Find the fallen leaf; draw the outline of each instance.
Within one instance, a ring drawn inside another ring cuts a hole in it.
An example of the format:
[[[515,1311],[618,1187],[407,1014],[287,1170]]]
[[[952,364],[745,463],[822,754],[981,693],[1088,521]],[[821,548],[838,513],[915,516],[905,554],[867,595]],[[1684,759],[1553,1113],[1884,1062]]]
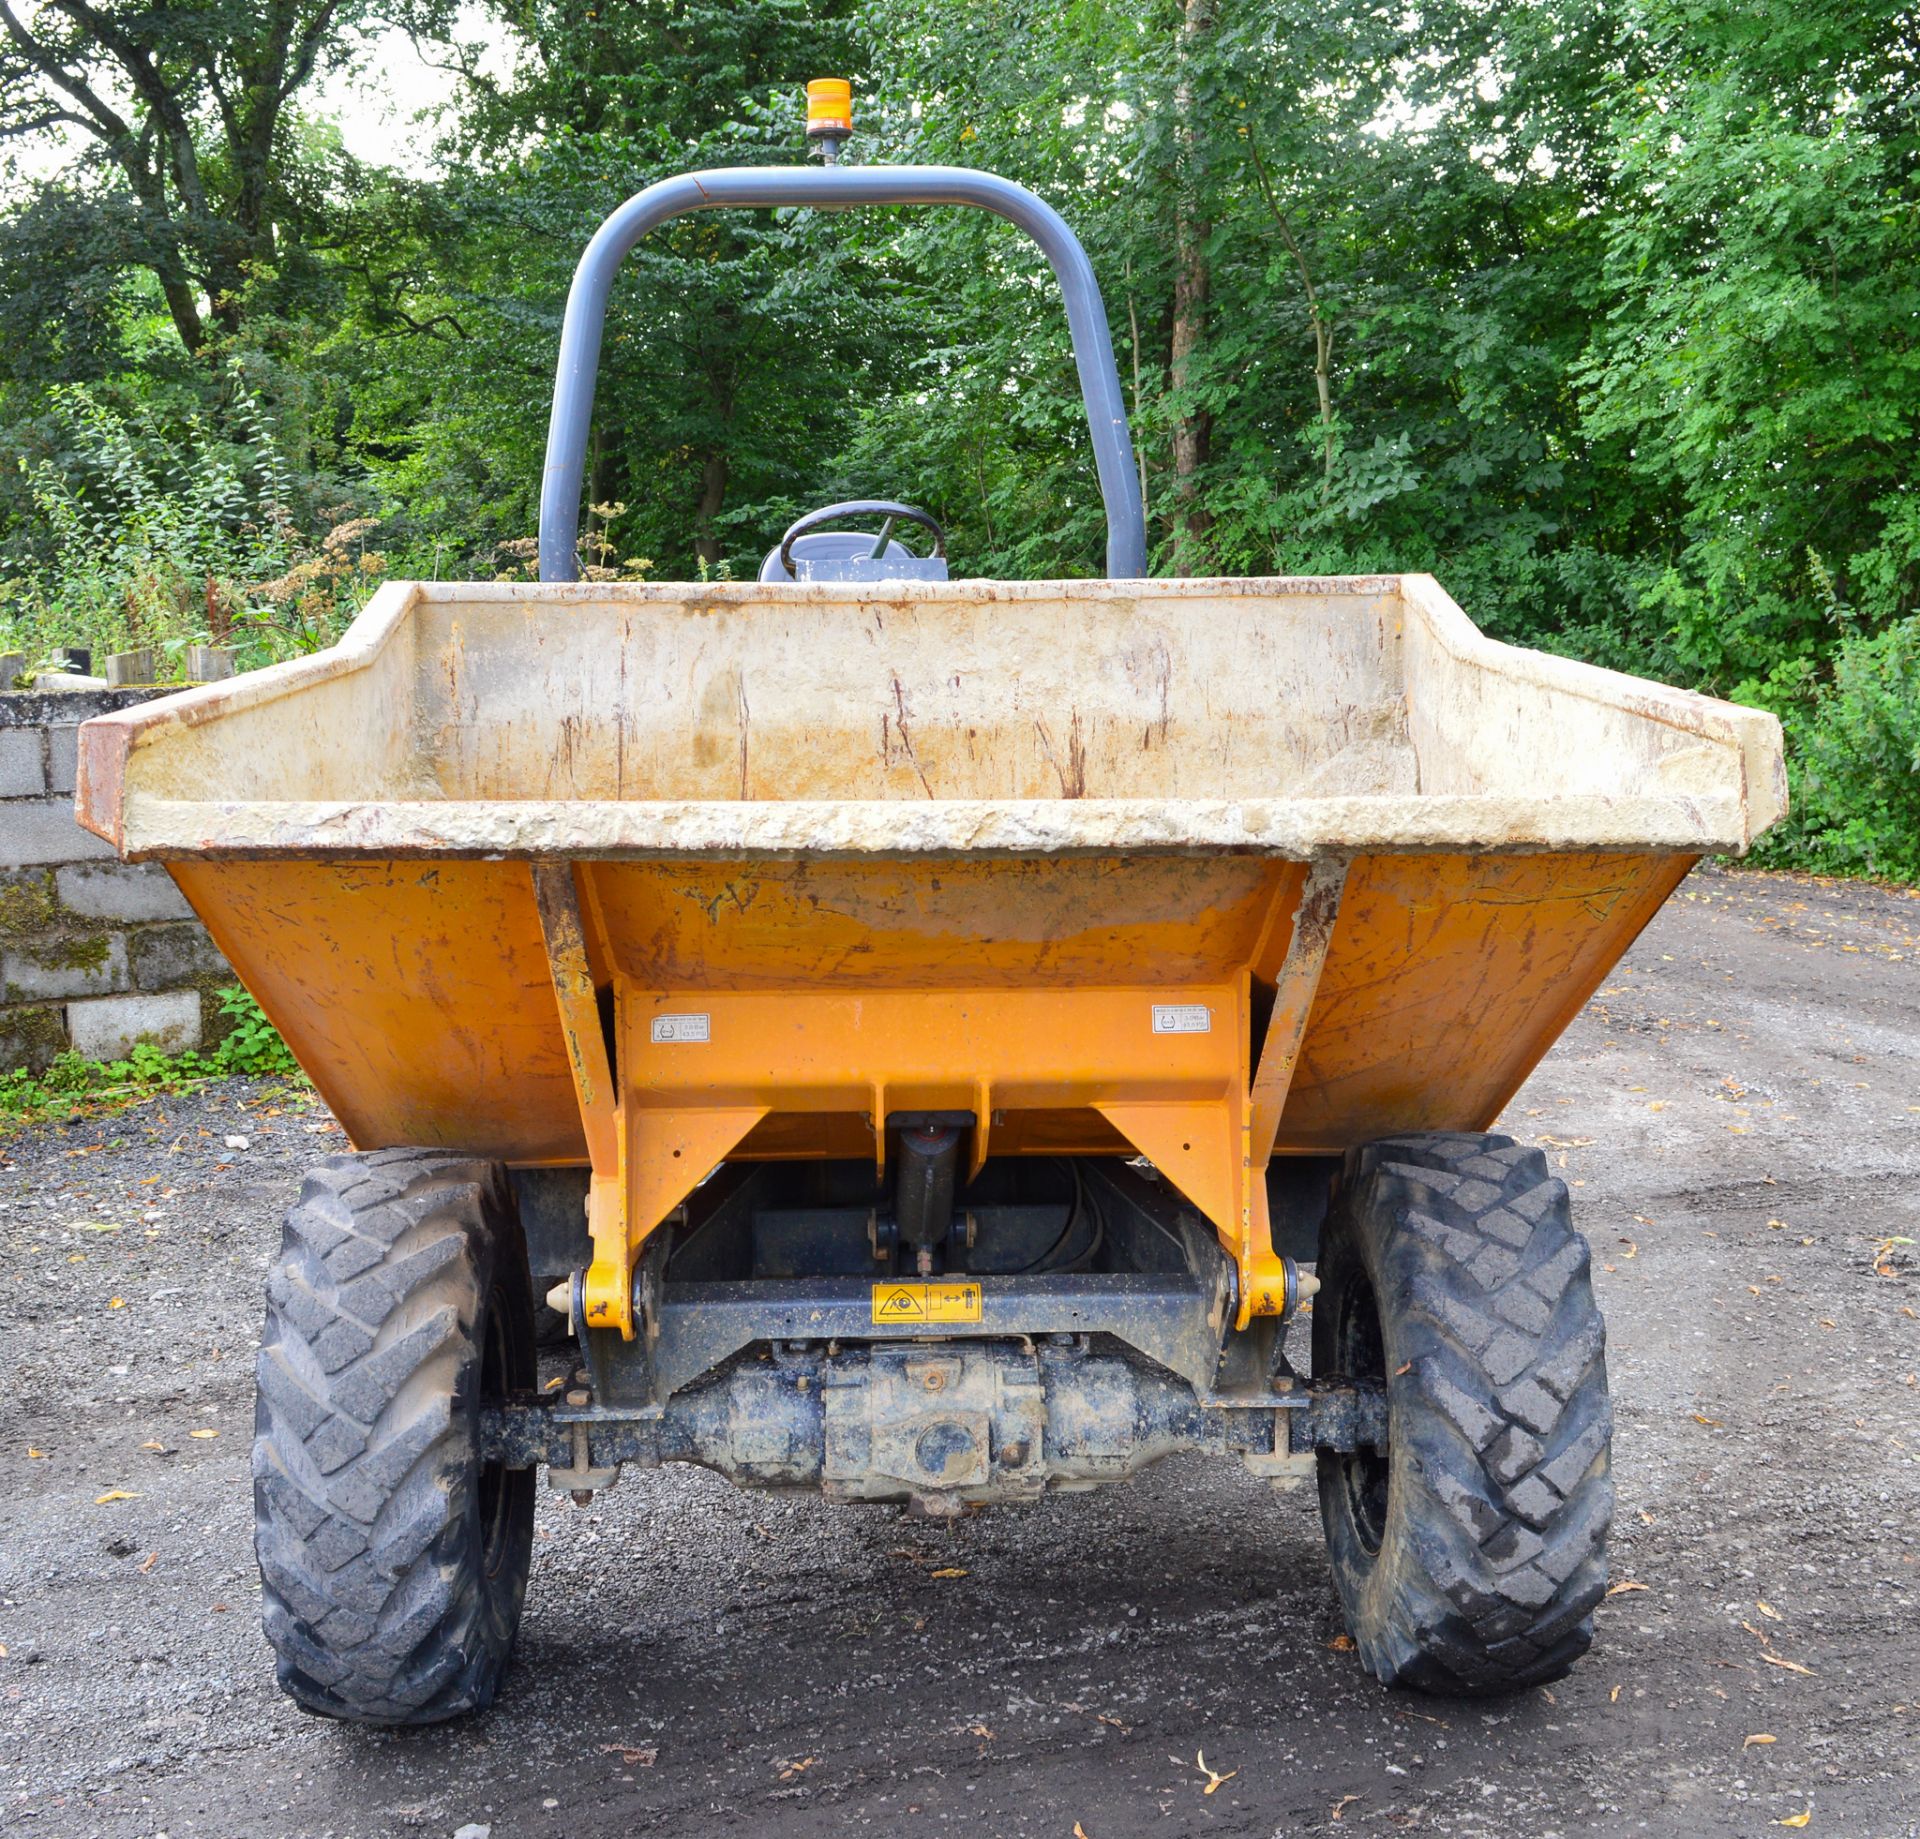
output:
[[[1081,1823],[1076,1819],[1073,1829],[1073,1839],[1089,1839]]]
[[[1224,1782],[1234,1779],[1240,1771],[1236,1770],[1222,1774],[1215,1772],[1205,1763],[1204,1752],[1197,1751],[1194,1763],[1190,1765],[1177,1757],[1169,1756],[1169,1760],[1182,1769],[1193,1767],[1208,1778],[1203,1788],[1203,1795],[1211,1796]]]
[[[795,1780],[820,1761],[817,1757],[808,1756],[802,1759],[781,1765],[779,1771],[779,1780],[788,1781]]]
[[[28,1459],[46,1459],[46,1453],[37,1447],[29,1446],[26,1452]]]
[[[1804,1828],[1809,1825],[1812,1816],[1810,1808],[1796,1815],[1789,1816],[1772,1822],[1777,1825],[1790,1828]]]
[[[1743,1750],[1758,1746],[1772,1745],[1777,1741],[1776,1737],[1769,1733],[1754,1733],[1748,1735],[1744,1740],[1742,1746]]]
[[[1890,1263],[1899,1247],[1914,1245],[1914,1240],[1908,1236],[1893,1236],[1881,1241],[1875,1249],[1873,1268],[1876,1275],[1883,1278],[1893,1279],[1901,1275]]]
[[[221,1434],[217,1429],[209,1428],[196,1428],[189,1433],[190,1437],[197,1440],[204,1440],[216,1438]]]
[[[968,1569],[960,1567],[947,1567],[931,1571],[930,1576],[935,1579],[945,1579],[964,1578],[970,1574]]]
[[[143,1450],[150,1451],[165,1452],[168,1446],[159,1440],[149,1439],[138,1446]]]
[[[1830,1330],[1837,1328],[1837,1321],[1827,1318],[1819,1318],[1819,1325]]]
[[[137,1493],[124,1490],[114,1489],[102,1494],[95,1499],[95,1505],[102,1505],[125,1500],[139,1498]]]
[[[1096,1714],[1097,1721],[1110,1726],[1120,1731],[1122,1735],[1130,1734],[1131,1727],[1113,1715],[1102,1712]]]
[[[1707,1427],[1718,1428],[1724,1427],[1722,1421],[1709,1418],[1698,1413],[1693,1414],[1694,1421]]]
[[[976,1722],[966,1727],[967,1733],[988,1741],[994,1740],[996,1734],[982,1722]]]
[[[1764,1653],[1758,1657],[1765,1663],[1806,1676],[1814,1676],[1814,1670],[1802,1664],[1771,1653]]]
[[[1605,1593],[1608,1598],[1619,1594],[1638,1591],[1649,1591],[1651,1587],[1644,1583],[1632,1580],[1622,1580],[1611,1585]]]
[[[1341,1800],[1333,1806],[1330,1815],[1331,1820],[1338,1821],[1342,1819],[1345,1809],[1364,1798],[1360,1793],[1344,1795]]]
[[[1332,1651],[1339,1652],[1352,1652],[1355,1648],[1356,1644],[1350,1635],[1343,1633],[1330,1640],[1327,1644]]]
[[[157,1550],[149,1553],[147,1557],[137,1568],[140,1573],[144,1575],[150,1573],[157,1562],[158,1554]]]
[[[1403,1376],[1411,1371],[1413,1363],[1409,1360],[1396,1369],[1394,1376],[1396,1377]]]
[[[1611,1688],[1609,1695],[1609,1703],[1617,1703],[1619,1699],[1622,1689],[1621,1685],[1617,1684]]]
[[[1779,1611],[1763,1600],[1756,1600],[1756,1607],[1759,1612],[1769,1619],[1777,1621],[1783,1619]]]
[[[109,1310],[117,1310],[125,1307],[125,1302],[123,1298],[116,1296],[110,1299],[108,1305]]]
[[[617,1754],[626,1766],[652,1767],[657,1759],[658,1751],[654,1747],[636,1748],[616,1743],[599,1745],[601,1753]]]
[[[1623,1238],[1620,1242],[1628,1247],[1624,1255],[1625,1259],[1630,1260],[1637,1257],[1639,1249],[1637,1242]]]

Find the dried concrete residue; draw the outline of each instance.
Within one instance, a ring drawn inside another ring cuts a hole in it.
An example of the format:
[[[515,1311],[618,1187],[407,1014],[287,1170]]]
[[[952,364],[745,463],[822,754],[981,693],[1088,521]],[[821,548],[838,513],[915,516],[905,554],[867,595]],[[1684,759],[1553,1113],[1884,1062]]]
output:
[[[1783,810],[1778,724],[1768,715],[1486,640],[1428,577],[1349,580],[885,584],[729,587],[389,584],[330,653],[90,724],[80,800],[83,821],[133,854],[405,852],[505,853],[1189,849],[1308,855],[1332,849],[1743,848]]]

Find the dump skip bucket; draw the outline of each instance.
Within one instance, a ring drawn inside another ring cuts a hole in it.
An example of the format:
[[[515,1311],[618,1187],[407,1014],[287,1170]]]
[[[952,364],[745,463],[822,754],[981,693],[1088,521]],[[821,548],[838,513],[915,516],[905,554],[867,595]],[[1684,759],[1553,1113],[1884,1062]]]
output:
[[[1405,1129],[1483,1128],[1697,857],[1742,849],[1784,806],[1778,726],[1770,716],[1486,640],[1426,576],[1317,580],[721,586],[387,586],[334,651],[91,722],[82,732],[80,816],[128,855],[162,858],[359,1146],[444,1144],[522,1163],[588,1162],[623,1187],[630,1252],[722,1158],[883,1155],[889,1114],[957,1110],[976,1120],[971,1155],[1142,1151],[1206,1214],[1253,1280],[1263,1232],[1258,1174],[1273,1153],[1327,1152]],[[608,1026],[570,1031],[531,864],[566,864],[589,1009],[605,1001]],[[603,1034],[601,1091],[582,1093],[579,1034]]]

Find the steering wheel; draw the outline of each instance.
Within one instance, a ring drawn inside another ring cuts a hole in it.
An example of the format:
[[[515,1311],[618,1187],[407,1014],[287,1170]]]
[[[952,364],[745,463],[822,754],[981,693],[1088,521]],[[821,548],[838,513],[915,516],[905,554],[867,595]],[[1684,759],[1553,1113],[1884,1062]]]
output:
[[[837,503],[807,513],[788,528],[780,542],[779,562],[789,578],[797,578],[791,556],[792,546],[798,538],[829,522],[856,515],[880,515],[885,519],[869,557],[876,560],[884,557],[895,523],[902,520],[922,525],[931,532],[934,540],[931,559],[945,559],[945,533],[935,518],[925,510],[895,501],[864,500]]]

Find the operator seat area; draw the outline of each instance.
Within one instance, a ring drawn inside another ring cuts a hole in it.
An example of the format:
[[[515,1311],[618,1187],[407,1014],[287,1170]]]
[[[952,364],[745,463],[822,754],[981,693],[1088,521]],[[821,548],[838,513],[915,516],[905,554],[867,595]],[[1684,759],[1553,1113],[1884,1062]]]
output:
[[[762,583],[797,582],[850,582],[898,580],[944,581],[949,579],[943,530],[928,511],[896,501],[847,501],[810,512],[794,523],[761,563],[757,579]],[[918,523],[932,533],[933,549],[921,557],[891,535],[896,522]],[[877,516],[882,519],[879,531],[828,531],[818,527],[851,516]]]

